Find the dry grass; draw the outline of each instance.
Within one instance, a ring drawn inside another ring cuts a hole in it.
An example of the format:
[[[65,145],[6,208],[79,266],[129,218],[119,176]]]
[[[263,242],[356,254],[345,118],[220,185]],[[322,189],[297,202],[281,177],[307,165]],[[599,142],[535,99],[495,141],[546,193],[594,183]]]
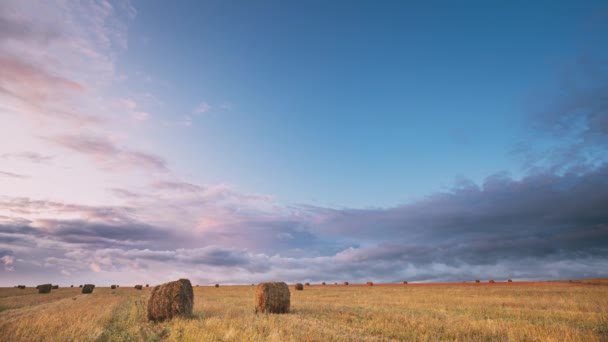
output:
[[[498,280],[496,284],[432,285],[385,286],[378,283],[371,287],[354,284],[348,286],[311,286],[305,291],[291,291],[291,313],[282,315],[254,314],[253,302],[255,288],[251,286],[194,287],[193,317],[189,318],[177,318],[161,323],[151,323],[146,318],[146,303],[151,290],[135,291],[131,288],[96,288],[92,295],[80,295],[78,288],[61,288],[49,294],[38,295],[35,289],[0,289],[0,341],[61,341],[68,340],[91,341],[384,341],[454,341],[608,341],[608,286],[568,283],[509,284]]]

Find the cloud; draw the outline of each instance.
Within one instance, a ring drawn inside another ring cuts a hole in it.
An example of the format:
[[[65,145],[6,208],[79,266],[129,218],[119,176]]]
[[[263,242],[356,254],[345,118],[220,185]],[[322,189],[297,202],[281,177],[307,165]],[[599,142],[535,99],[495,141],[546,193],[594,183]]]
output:
[[[211,110],[211,106],[206,102],[202,102],[195,108],[194,112],[197,114],[203,114],[208,112]]]
[[[150,154],[138,151],[134,151],[121,147],[106,139],[95,136],[69,135],[64,135],[46,138],[49,141],[66,148],[83,154],[93,158],[105,165],[108,165],[114,168],[133,167],[147,171],[163,172],[167,170],[166,162],[160,157]]]
[[[24,179],[29,178],[28,176],[11,172],[4,171],[0,171],[0,176],[3,176],[13,178]]]
[[[19,153],[8,153],[1,155],[0,154],[0,158],[5,159],[11,159],[24,160],[29,162],[41,164],[44,163],[48,163],[54,160],[52,156],[43,155],[39,153],[35,152],[21,152]]]
[[[10,272],[14,270],[14,257],[10,255],[5,255],[0,258],[0,260],[4,265],[4,270]]]

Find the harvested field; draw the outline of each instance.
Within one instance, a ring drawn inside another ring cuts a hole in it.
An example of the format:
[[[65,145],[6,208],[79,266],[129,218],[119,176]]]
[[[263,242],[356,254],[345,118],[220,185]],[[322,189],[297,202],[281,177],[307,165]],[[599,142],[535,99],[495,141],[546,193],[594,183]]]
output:
[[[255,315],[252,304],[256,288],[251,286],[195,287],[193,315],[189,318],[176,318],[160,323],[149,323],[146,317],[146,307],[150,291],[134,291],[129,287],[112,290],[108,287],[97,287],[91,295],[82,295],[79,288],[61,288],[43,296],[37,294],[37,290],[29,285],[26,289],[0,288],[0,336],[9,341],[85,340],[110,341],[224,341],[346,341],[424,340],[496,341],[605,341],[608,337],[608,286],[583,283],[553,282],[507,282],[497,280],[494,285],[486,281],[479,284],[470,281],[466,283],[398,284],[375,284],[371,290],[364,284],[351,284],[347,286],[332,286],[312,285],[304,291],[292,291],[290,313],[279,315]]]

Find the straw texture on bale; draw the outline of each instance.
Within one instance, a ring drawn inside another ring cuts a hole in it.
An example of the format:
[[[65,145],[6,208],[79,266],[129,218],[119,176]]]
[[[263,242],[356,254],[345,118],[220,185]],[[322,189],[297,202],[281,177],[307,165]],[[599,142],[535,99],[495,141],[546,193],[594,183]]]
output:
[[[187,279],[179,279],[179,280],[154,287],[148,302],[147,313],[148,319],[154,321],[163,321],[178,316],[188,316],[192,314],[193,302],[194,296],[191,282]]]
[[[138,290],[142,290],[143,288],[143,286],[141,285],[135,285],[134,288]]]
[[[373,282],[367,282],[367,286],[373,286],[374,285]]]
[[[286,282],[267,282],[258,284],[255,294],[255,312],[270,313],[288,313],[290,308],[290,292]]]
[[[115,285],[111,285],[111,289],[115,289],[118,287]]]
[[[57,285],[52,285],[52,289],[57,289],[60,287]]]
[[[85,284],[83,288],[82,289],[82,294],[91,294],[93,291],[95,287],[95,285],[93,284]]]
[[[295,286],[295,290],[301,291],[301,289],[302,291],[304,287],[301,283],[297,283]]]
[[[42,284],[37,286],[38,292],[39,293],[50,293],[52,288],[52,284]]]
[[[24,285],[18,285],[17,288],[21,289],[25,289],[27,287]]]
[[[344,281],[344,285],[348,286],[349,284],[350,283],[346,281],[345,283]]]

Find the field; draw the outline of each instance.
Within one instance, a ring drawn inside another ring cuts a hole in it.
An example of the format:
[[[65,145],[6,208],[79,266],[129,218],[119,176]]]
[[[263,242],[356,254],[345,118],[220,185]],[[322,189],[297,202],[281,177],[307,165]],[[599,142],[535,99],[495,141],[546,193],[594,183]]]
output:
[[[608,287],[604,281],[596,282],[560,282],[475,284],[469,283],[350,286],[320,285],[306,286],[304,291],[294,291],[291,285],[291,313],[282,315],[255,314],[253,306],[254,286],[194,287],[195,304],[193,317],[160,323],[150,323],[145,320],[146,303],[151,287],[140,291],[122,286],[115,290],[98,286],[92,295],[82,295],[79,288],[61,288],[49,294],[37,294],[34,288],[21,289],[0,288],[0,341],[297,341],[442,341],[446,340],[471,341],[608,341]]]

